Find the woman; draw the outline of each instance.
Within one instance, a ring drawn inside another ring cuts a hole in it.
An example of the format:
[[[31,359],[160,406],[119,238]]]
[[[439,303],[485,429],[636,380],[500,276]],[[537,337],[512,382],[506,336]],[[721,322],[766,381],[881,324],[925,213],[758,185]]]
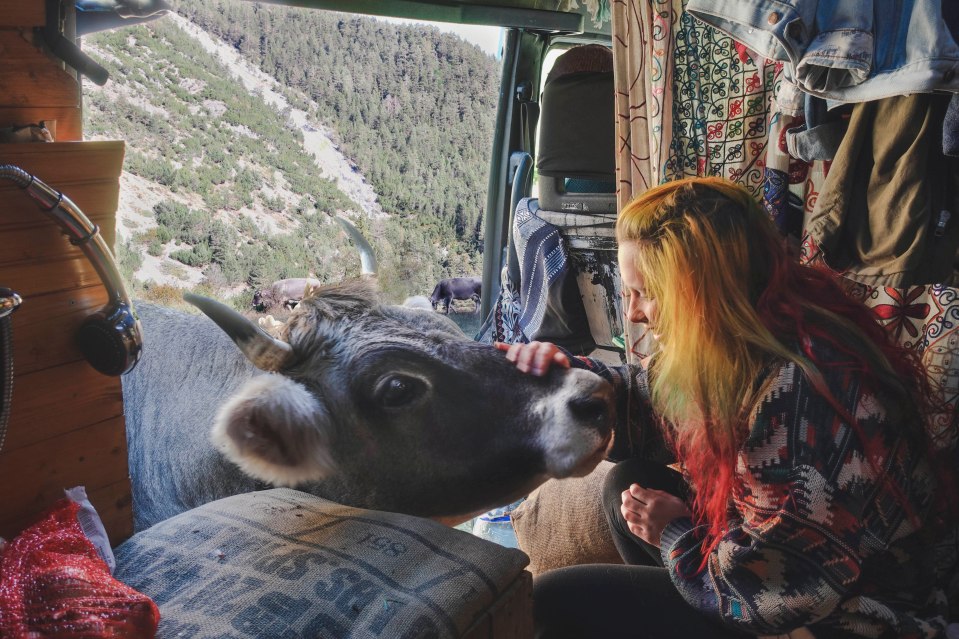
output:
[[[607,511],[625,566],[577,566],[546,573],[534,584],[534,607],[539,637],[736,637],[790,633],[794,637],[935,637],[943,635],[948,611],[942,583],[955,567],[955,527],[942,519],[954,485],[938,459],[955,441],[931,436],[929,424],[951,424],[952,416],[937,404],[916,355],[894,344],[865,307],[848,298],[830,274],[798,264],[765,214],[746,189],[719,178],[695,178],[668,183],[647,192],[624,208],[618,221],[619,260],[628,320],[645,323],[660,345],[643,369],[622,372],[588,360],[574,359],[552,344],[498,345],[522,371],[544,375],[552,365],[589,367],[606,376],[632,402],[615,434],[619,451],[661,432],[683,475],[651,462],[647,450],[635,450],[609,474]]]

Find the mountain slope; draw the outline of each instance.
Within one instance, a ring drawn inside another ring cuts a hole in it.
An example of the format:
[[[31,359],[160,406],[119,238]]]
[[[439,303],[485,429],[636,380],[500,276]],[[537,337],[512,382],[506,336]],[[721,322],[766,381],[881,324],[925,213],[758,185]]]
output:
[[[483,214],[500,70],[499,64],[477,47],[433,27],[393,24],[365,17],[322,11],[297,9],[229,0],[179,3],[179,11],[209,32],[216,34],[284,85],[301,90],[319,105],[320,115],[338,135],[345,153],[354,159],[380,196],[384,209],[402,216],[424,214],[440,223],[435,231],[437,239],[478,242]]]
[[[338,138],[330,113],[297,90],[280,86],[259,74],[259,84],[250,84],[251,69],[240,70],[221,42],[176,16],[142,26],[85,37],[84,49],[111,71],[111,81],[103,88],[85,83],[85,130],[90,138],[124,138],[128,145],[122,191],[119,258],[138,295],[157,298],[178,297],[168,286],[197,288],[224,298],[235,294],[238,308],[248,303],[250,288],[278,278],[311,275],[328,282],[358,272],[356,253],[326,213],[342,212],[354,218],[373,242],[381,262],[381,284],[392,299],[429,291],[440,276],[478,272],[477,233],[481,209],[469,221],[454,205],[451,213],[426,204],[431,189],[442,189],[444,197],[466,201],[485,190],[485,174],[470,177],[473,184],[444,189],[442,179],[419,188],[416,202],[401,194],[377,195],[363,179],[365,169],[356,158],[341,155],[356,145]],[[372,162],[382,188],[410,171],[388,154]],[[367,151],[397,147],[381,128],[377,134],[380,143]],[[430,42],[439,35],[434,28],[420,35]],[[456,40],[455,44],[473,54],[476,48]],[[449,133],[430,125],[433,137]],[[433,99],[444,103],[451,98],[439,94]],[[385,175],[383,166],[392,167],[395,175]],[[369,43],[355,42],[355,46],[370,49]],[[411,34],[423,28],[408,25]]]

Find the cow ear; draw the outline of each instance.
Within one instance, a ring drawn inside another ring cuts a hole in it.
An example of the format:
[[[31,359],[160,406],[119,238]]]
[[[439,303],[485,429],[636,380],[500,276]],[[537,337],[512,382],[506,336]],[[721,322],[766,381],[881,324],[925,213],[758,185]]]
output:
[[[247,474],[275,485],[293,486],[306,482],[319,480],[331,474],[335,466],[330,454],[329,437],[330,422],[329,415],[317,399],[302,385],[286,377],[271,374],[256,377],[248,382],[219,410],[211,435],[212,442],[226,457],[235,463]]]

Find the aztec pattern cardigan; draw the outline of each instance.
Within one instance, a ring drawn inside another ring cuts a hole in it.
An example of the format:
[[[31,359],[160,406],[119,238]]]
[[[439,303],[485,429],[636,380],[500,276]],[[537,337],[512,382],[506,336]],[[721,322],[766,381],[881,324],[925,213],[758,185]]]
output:
[[[701,532],[688,517],[672,521],[662,533],[662,557],[678,590],[692,606],[725,624],[759,636],[781,633],[805,627],[818,639],[849,637],[929,639],[944,636],[949,606],[944,585],[957,574],[957,531],[933,535],[927,526],[916,530],[903,501],[920,521],[928,521],[936,482],[929,464],[897,433],[896,420],[877,395],[860,385],[858,375],[835,363],[835,355],[814,344],[829,391],[858,423],[859,429],[850,426],[792,362],[777,366],[761,386],[751,412],[750,433],[739,454],[728,531],[708,558],[707,570],[697,571],[703,559]],[[631,367],[611,368],[593,360],[577,357],[572,365],[593,370],[616,386],[621,419],[616,432],[615,456],[642,454],[653,438],[642,425],[656,424],[649,409],[645,371]]]

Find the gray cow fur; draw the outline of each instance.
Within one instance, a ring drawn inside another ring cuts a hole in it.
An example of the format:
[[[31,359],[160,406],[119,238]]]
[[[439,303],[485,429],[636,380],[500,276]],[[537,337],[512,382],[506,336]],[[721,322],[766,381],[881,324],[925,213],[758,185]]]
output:
[[[304,468],[317,479],[297,487],[340,503],[430,517],[460,520],[521,497],[548,478],[586,474],[604,456],[614,412],[610,386],[589,371],[561,369],[539,378],[521,373],[497,350],[466,338],[450,319],[431,311],[378,305],[371,285],[360,282],[321,289],[294,310],[281,338],[292,346],[296,359],[280,375],[255,370],[226,335],[209,319],[144,303],[137,305],[146,341],[140,363],[123,381],[136,530],[215,499],[268,486],[243,473],[234,461],[280,484],[298,483],[284,480],[286,465]],[[277,403],[285,391],[263,395],[260,387],[292,388],[316,405],[308,428],[297,430],[285,422],[279,432],[261,433],[262,422],[282,420],[288,410]],[[239,436],[223,449],[235,457],[231,462],[211,442],[211,427],[216,421],[220,432]],[[258,472],[266,464],[273,472]]]

